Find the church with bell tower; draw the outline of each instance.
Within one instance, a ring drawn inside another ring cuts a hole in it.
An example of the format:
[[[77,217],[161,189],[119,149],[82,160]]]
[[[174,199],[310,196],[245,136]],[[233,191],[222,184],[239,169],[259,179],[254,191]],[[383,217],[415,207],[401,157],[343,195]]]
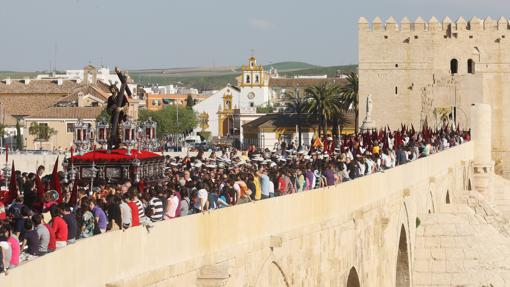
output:
[[[265,71],[263,65],[258,65],[255,57],[251,56],[249,59],[248,64],[241,67],[242,74],[237,79],[238,83],[237,85],[240,89],[240,93],[239,106],[242,114],[243,111],[252,113],[256,111],[256,107],[269,105],[270,97],[269,81],[270,77],[269,73]]]
[[[233,86],[229,84],[224,88],[220,90],[201,102],[192,107],[200,116],[200,128],[196,131],[209,131],[213,137],[220,137],[232,136],[237,137],[242,140],[243,131],[242,125],[260,117],[264,115],[263,113],[257,113],[257,107],[263,107],[270,106],[271,92],[269,84],[271,76],[269,72],[265,71],[263,66],[258,64],[255,57],[251,56],[248,60],[248,64],[242,65],[241,70],[241,74],[236,78],[237,84]]]

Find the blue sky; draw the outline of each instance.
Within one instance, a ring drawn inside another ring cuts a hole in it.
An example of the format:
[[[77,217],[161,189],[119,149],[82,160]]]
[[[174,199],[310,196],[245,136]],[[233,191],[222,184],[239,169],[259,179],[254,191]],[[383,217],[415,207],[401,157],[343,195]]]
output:
[[[254,1],[232,0],[4,0],[0,4],[0,31],[2,38],[0,45],[0,70],[44,70],[54,65],[55,54],[58,69],[80,68],[89,63],[95,64],[116,65],[129,69],[144,68],[239,65],[245,62],[252,48],[260,62],[267,63],[293,60],[322,65],[333,65],[357,63],[357,20],[361,15],[371,20],[377,15],[385,19],[392,15],[399,20],[405,15],[413,19],[420,15],[427,19],[434,15],[440,19],[447,15],[454,19],[461,15],[468,19],[473,16],[498,18],[502,15],[510,15],[510,2],[491,0],[360,0],[356,1],[326,0],[260,0]]]

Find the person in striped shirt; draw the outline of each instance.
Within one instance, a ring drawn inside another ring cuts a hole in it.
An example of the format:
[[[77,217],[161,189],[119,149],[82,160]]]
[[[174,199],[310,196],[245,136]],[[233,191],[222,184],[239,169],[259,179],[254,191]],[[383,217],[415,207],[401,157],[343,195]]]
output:
[[[164,211],[163,207],[163,203],[159,197],[158,199],[158,193],[155,189],[151,189],[150,191],[150,195],[151,197],[149,201],[147,214],[152,222],[161,221],[163,218]]]
[[[142,202],[139,198],[138,195],[138,191],[134,190],[133,189],[134,196],[135,194],[134,200],[133,200],[136,205],[138,210],[139,220],[140,224],[142,224],[146,222],[147,221],[147,217],[145,216],[145,212],[144,207]]]

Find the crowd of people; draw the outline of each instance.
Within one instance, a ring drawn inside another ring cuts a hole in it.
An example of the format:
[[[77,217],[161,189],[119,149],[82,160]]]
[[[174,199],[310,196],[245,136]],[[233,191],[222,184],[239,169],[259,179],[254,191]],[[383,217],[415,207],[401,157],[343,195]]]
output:
[[[403,126],[398,131],[382,130],[366,132],[340,138],[328,136],[314,139],[310,144],[298,147],[291,143],[282,142],[273,149],[258,150],[254,145],[243,151],[224,149],[220,152],[205,153],[200,150],[196,156],[176,157],[165,156],[166,166],[165,177],[160,184],[143,188],[128,180],[112,183],[100,179],[95,181],[93,189],[88,185],[91,181],[68,182],[63,173],[44,176],[44,167],[39,167],[35,173],[17,171],[8,179],[10,191],[15,190],[15,196],[6,191],[0,204],[0,271],[8,273],[8,269],[74,243],[78,240],[106,232],[131,228],[142,225],[149,230],[155,222],[275,197],[333,185],[394,167],[463,143],[470,140],[470,132],[451,128],[433,130],[425,127],[420,131]],[[56,196],[52,189],[55,179],[61,184],[62,192]]]

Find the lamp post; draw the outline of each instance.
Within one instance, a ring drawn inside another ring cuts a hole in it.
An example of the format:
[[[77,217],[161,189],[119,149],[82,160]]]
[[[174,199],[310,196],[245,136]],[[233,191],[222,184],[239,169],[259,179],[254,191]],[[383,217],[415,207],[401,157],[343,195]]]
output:
[[[74,143],[76,146],[78,153],[78,154],[83,155],[84,152],[88,151],[88,150],[94,139],[93,133],[91,129],[90,124],[82,122],[81,118],[80,120],[74,124]]]
[[[64,182],[67,183],[69,182],[68,175],[68,167],[69,163],[67,159],[64,159],[62,163],[64,176]]]
[[[92,162],[91,171],[91,178],[90,189],[89,194],[92,195],[94,184],[94,178],[96,177],[98,170],[95,165],[95,161]]]
[[[135,182],[137,182],[137,184],[140,180],[140,170],[141,162],[136,156],[134,160],[133,159],[134,170],[135,178]]]
[[[130,120],[124,122],[123,125],[123,134],[122,132],[123,140],[123,144],[126,145],[127,149],[126,155],[131,155],[131,151],[136,142],[137,125],[136,122],[130,119]]]
[[[107,145],[110,131],[109,126],[109,125],[106,121],[102,120],[96,124],[96,140],[98,144],[99,144],[101,148],[105,149]]]
[[[7,191],[8,189],[8,178],[9,178],[11,174],[11,170],[8,165],[8,163],[6,160],[5,167],[3,169],[5,180],[5,187]]]
[[[146,148],[151,151],[155,148],[157,147],[156,133],[157,123],[153,121],[151,117],[149,117],[142,125],[144,129],[144,140],[146,143]]]

